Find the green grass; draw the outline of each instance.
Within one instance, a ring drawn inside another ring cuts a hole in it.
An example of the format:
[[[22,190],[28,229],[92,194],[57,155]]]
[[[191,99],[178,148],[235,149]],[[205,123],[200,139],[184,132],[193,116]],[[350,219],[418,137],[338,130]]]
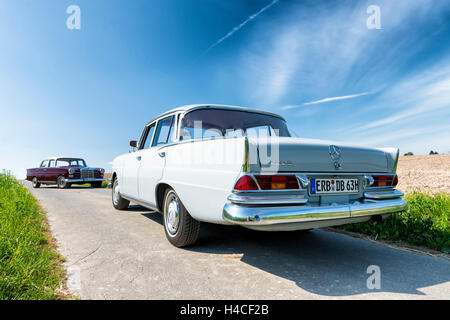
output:
[[[346,230],[362,233],[377,237],[378,239],[389,240],[408,243],[414,245],[425,246],[446,253],[450,253],[450,193],[428,194],[416,192],[405,196],[409,206],[407,211],[390,217],[379,222],[368,221],[368,222],[341,226]]]
[[[51,244],[45,217],[40,207],[35,199],[26,188],[19,183],[16,179],[8,174],[0,174],[0,299],[52,299],[61,298],[57,291],[64,276],[64,270],[61,265],[62,259]]]

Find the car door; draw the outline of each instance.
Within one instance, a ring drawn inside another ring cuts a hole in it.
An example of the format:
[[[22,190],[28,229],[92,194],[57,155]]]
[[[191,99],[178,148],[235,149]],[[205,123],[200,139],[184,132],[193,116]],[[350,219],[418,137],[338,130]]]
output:
[[[176,120],[175,116],[171,115],[158,121],[153,139],[151,144],[147,144],[141,152],[141,157],[139,171],[139,197],[143,202],[156,207],[156,197],[155,190],[157,184],[162,177],[165,164],[165,155],[163,150],[159,150],[163,146],[173,142],[175,136]]]
[[[47,173],[49,161],[48,160],[44,160],[43,162],[42,160],[40,167],[39,166],[37,177],[38,181],[48,181],[47,178]]]
[[[139,195],[138,191],[139,187],[138,180],[138,174],[143,151],[146,145],[151,145],[151,143],[156,125],[156,121],[148,125],[147,125],[143,132],[138,146],[138,150],[134,152],[128,154],[125,159],[122,173],[121,192],[124,195],[135,199],[139,199]]]
[[[49,165],[46,172],[46,180],[50,182],[56,182],[58,175],[56,169],[56,160],[50,160],[49,163]]]

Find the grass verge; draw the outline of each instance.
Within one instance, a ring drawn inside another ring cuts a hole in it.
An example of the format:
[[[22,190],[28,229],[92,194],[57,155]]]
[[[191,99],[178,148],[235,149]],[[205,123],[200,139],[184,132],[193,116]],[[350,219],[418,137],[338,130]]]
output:
[[[436,250],[446,253],[450,253],[450,193],[428,194],[415,192],[405,196],[409,206],[408,210],[399,214],[391,216],[379,222],[372,221],[341,226],[340,229],[366,234],[384,240],[389,240],[399,242],[405,242],[412,245],[424,246]]]
[[[22,299],[59,299],[64,298],[59,289],[64,277],[64,270],[61,264],[62,258],[57,252],[49,233],[45,215],[36,200],[25,187],[9,174],[0,174],[0,296],[1,300]]]

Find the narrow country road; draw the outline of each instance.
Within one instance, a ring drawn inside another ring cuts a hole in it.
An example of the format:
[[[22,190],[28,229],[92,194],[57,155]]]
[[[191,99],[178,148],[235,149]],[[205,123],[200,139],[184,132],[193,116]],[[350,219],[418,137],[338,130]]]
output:
[[[53,235],[57,240],[60,253],[65,257],[69,276],[69,289],[83,299],[341,299],[450,299],[450,261],[443,258],[414,253],[328,231],[316,230],[305,233],[300,232],[270,233],[253,231],[238,227],[203,224],[198,244],[194,248],[178,249],[169,244],[165,237],[161,215],[136,205],[125,211],[117,211],[111,206],[110,190],[79,187],[63,190],[50,186],[33,189],[30,183],[24,182],[47,212]],[[381,289],[369,289],[366,283],[369,276],[366,269],[372,265],[379,266],[381,273]]]

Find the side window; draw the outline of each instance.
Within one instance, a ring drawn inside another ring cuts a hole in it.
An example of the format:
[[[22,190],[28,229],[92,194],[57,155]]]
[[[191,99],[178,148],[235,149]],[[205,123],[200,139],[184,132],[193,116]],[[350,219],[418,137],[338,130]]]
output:
[[[168,143],[170,134],[173,129],[172,123],[174,122],[174,116],[170,116],[159,121],[156,130],[155,137],[152,143],[152,146],[158,146],[163,145]]]
[[[146,139],[144,144],[144,148],[146,149],[151,147],[151,145],[153,134],[155,130],[155,124],[152,124],[147,130],[147,134]]]
[[[66,160],[57,160],[56,165],[57,167],[70,166],[70,163]]]
[[[55,160],[50,160],[50,164],[49,167],[50,167],[54,168],[55,166]]]
[[[48,165],[48,160],[44,160],[44,162],[43,160],[40,166],[42,168],[49,166]]]

